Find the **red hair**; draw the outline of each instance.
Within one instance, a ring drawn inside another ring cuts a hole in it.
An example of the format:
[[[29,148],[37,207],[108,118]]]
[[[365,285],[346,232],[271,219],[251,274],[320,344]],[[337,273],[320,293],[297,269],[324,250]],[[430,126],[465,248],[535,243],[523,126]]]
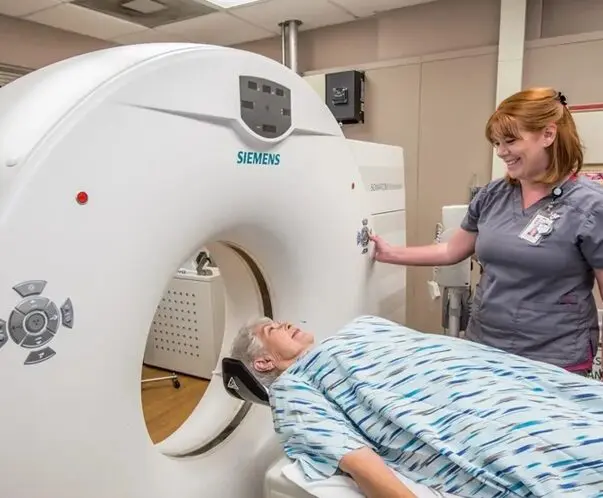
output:
[[[514,94],[503,101],[489,119],[486,126],[486,138],[493,144],[496,138],[501,139],[521,139],[520,130],[531,132],[540,132],[549,125],[553,123],[557,125],[557,131],[554,141],[547,149],[550,160],[549,165],[538,181],[547,184],[554,184],[558,183],[568,176],[579,172],[583,166],[583,150],[575,123],[563,95],[551,88],[531,88]],[[507,175],[507,181],[511,180]]]

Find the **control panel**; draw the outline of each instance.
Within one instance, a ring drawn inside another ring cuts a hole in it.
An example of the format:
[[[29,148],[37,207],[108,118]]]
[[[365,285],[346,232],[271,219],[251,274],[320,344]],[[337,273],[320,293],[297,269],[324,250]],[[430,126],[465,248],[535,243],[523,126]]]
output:
[[[368,225],[368,219],[362,219],[362,227],[357,233],[356,242],[358,246],[362,247],[361,254],[366,254],[368,251],[368,247],[370,240],[370,236],[372,232]]]
[[[41,280],[30,280],[14,285],[13,290],[23,299],[16,304],[9,317],[8,322],[0,319],[0,349],[5,345],[10,337],[14,343],[23,348],[30,351],[24,362],[25,365],[38,364],[55,356],[56,352],[48,345],[58,332],[61,324],[67,328],[73,328],[74,320],[74,314],[72,302],[69,298],[59,307],[51,300],[41,295],[48,282]]]

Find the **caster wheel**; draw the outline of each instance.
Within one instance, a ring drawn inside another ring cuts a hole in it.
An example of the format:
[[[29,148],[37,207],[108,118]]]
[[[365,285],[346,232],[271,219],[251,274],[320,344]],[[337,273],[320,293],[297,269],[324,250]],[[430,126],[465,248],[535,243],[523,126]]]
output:
[[[180,381],[176,379],[176,380],[173,381],[174,388],[179,389],[181,386]]]

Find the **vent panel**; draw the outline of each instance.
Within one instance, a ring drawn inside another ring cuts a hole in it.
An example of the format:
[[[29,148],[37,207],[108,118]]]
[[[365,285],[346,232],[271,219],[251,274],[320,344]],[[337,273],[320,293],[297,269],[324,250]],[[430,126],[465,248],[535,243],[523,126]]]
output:
[[[193,0],[75,0],[70,3],[79,6],[150,28],[152,28],[214,13],[218,10]]]

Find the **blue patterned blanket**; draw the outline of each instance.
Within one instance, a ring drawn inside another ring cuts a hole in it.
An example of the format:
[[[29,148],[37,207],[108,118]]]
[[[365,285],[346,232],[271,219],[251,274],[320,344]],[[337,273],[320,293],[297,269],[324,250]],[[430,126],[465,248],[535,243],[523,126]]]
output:
[[[338,471],[338,463],[345,453],[367,445],[382,456],[390,467],[412,480],[440,491],[468,497],[489,498],[518,497],[548,497],[603,498],[603,383],[575,375],[553,366],[518,357],[464,340],[418,332],[377,317],[363,316],[344,327],[338,334],[323,341],[282,374],[270,389],[274,425],[287,455],[300,463],[307,478],[313,480],[329,477]]]

